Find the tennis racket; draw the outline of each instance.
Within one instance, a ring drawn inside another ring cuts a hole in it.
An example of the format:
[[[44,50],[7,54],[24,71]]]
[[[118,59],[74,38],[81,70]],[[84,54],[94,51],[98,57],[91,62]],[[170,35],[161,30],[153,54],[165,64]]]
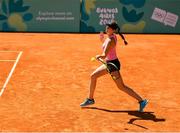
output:
[[[107,72],[109,73],[113,80],[114,80],[118,79],[116,77],[112,75],[111,71],[112,69],[116,71],[117,70],[118,72],[119,69],[118,68],[114,63],[110,62],[107,63],[102,59],[101,58],[97,59],[94,57],[92,57],[94,58],[90,60],[95,60],[96,59],[97,60],[106,66]]]

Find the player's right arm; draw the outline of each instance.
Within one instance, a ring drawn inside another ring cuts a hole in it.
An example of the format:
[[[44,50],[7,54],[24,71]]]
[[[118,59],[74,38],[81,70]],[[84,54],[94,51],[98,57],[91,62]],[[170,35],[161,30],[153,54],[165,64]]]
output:
[[[103,44],[105,40],[104,33],[101,31],[99,35],[100,40]]]

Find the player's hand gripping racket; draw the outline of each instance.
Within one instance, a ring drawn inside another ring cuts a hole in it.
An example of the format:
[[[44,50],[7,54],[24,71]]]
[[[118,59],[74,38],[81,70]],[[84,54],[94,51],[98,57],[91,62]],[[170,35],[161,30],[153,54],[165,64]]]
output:
[[[100,62],[106,66],[107,71],[111,76],[113,80],[114,80],[118,79],[114,76],[113,76],[111,72],[113,71],[111,70],[116,71],[120,70],[118,68],[114,63],[110,62],[106,63],[103,59],[99,58],[97,60],[94,56],[93,58],[92,56],[91,61],[95,61],[96,60]]]

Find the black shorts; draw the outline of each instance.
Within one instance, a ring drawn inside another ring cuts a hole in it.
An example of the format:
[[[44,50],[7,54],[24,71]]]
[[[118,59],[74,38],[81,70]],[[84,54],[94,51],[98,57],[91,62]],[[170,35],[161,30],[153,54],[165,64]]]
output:
[[[106,61],[108,69],[109,69],[110,73],[115,71],[119,71],[121,66],[121,65],[118,59],[113,60],[107,61]],[[116,66],[111,65],[113,64]],[[111,64],[111,63],[112,63],[112,64]]]

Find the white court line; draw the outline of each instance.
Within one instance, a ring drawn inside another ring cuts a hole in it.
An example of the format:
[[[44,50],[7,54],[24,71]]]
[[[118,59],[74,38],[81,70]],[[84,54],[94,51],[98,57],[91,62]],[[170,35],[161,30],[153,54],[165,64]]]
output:
[[[2,88],[0,93],[0,97],[1,97],[10,79],[12,75],[19,60],[23,52],[21,52],[23,51],[19,52],[17,59],[16,59],[14,64],[5,82]]]

